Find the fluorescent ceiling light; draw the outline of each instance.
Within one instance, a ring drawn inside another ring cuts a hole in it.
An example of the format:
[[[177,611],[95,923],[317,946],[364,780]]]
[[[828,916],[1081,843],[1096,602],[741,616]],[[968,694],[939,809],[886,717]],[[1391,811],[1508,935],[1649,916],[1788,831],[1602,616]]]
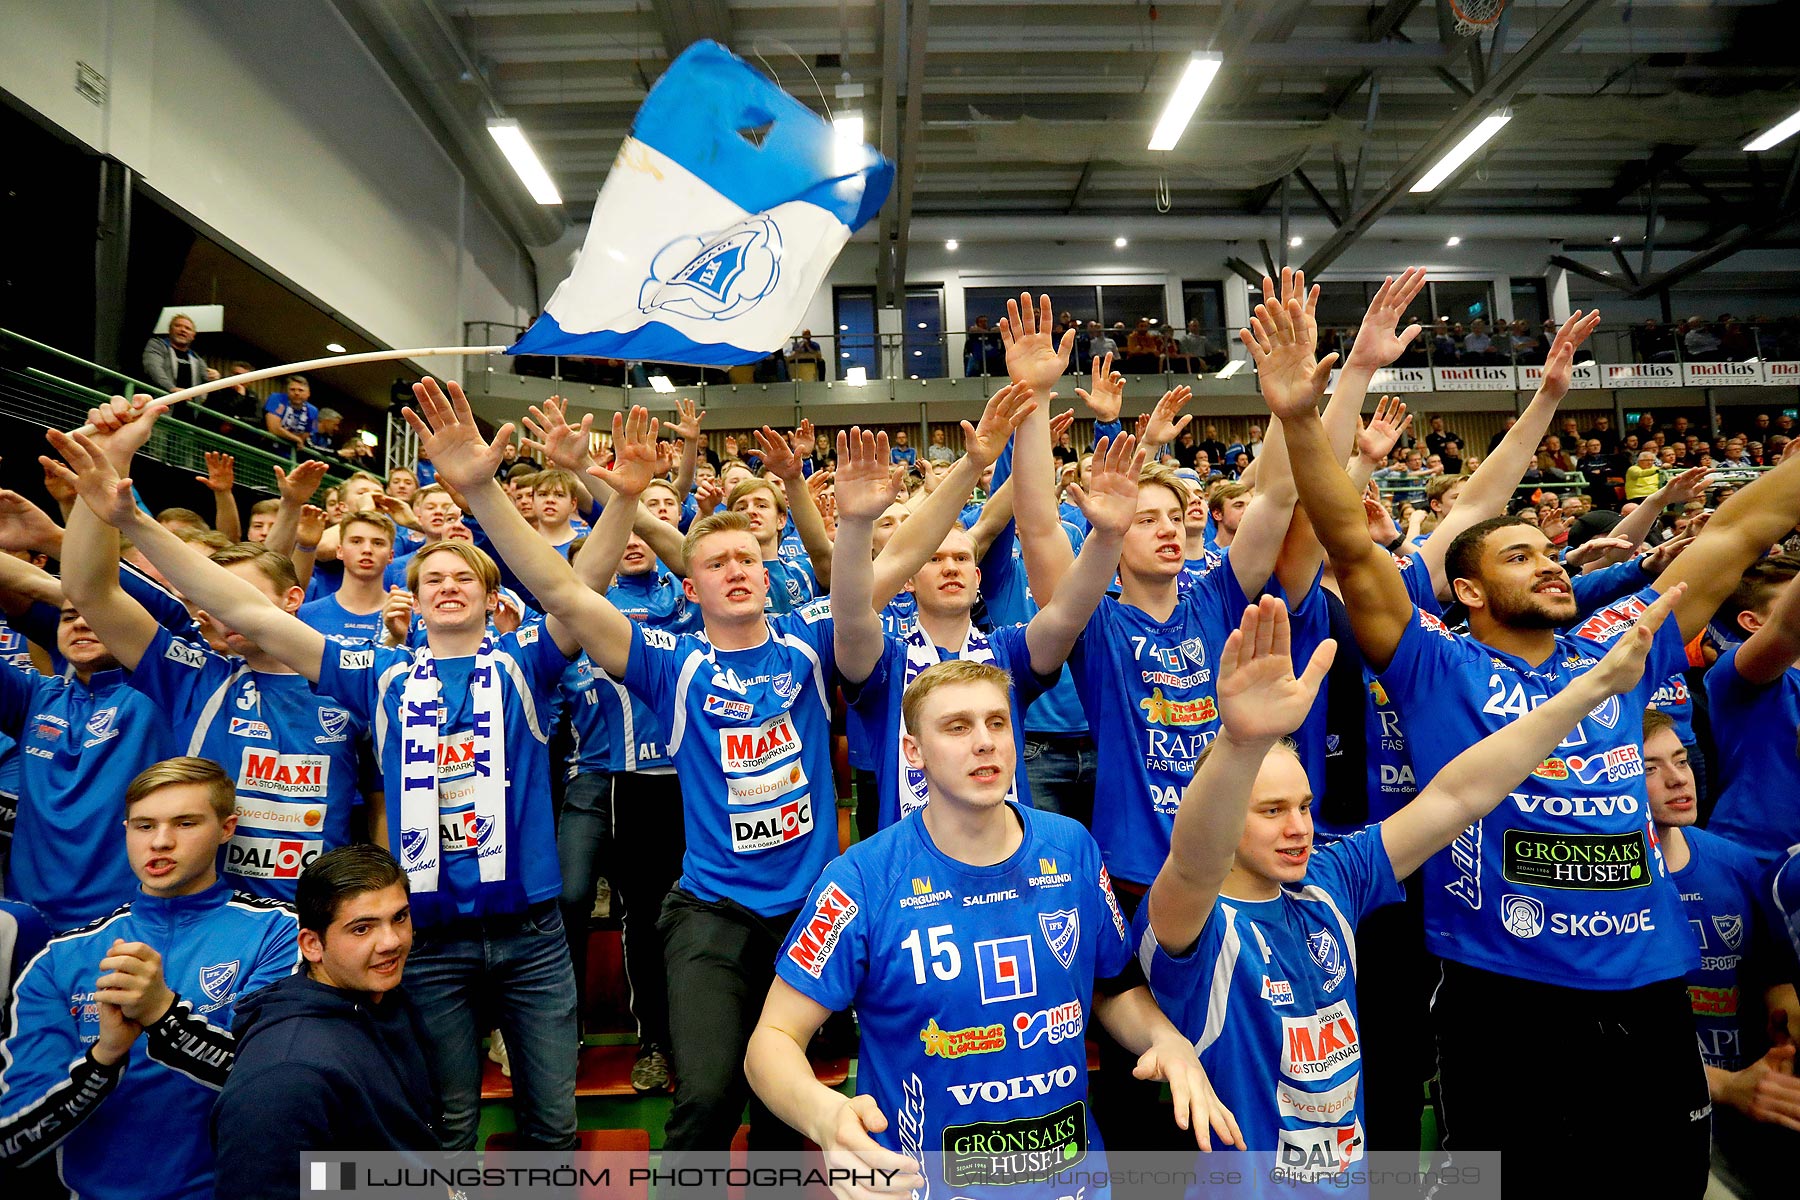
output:
[[[948,239],[945,244],[946,251],[955,252],[959,247],[959,242],[955,239]]]
[[[1290,248],[1296,248],[1301,247],[1304,243],[1303,237],[1297,235],[1290,237],[1288,244]]]
[[[1485,118],[1408,189],[1414,193],[1433,191],[1497,134],[1511,119],[1512,115],[1509,109],[1501,109]]]
[[[1745,152],[1759,152],[1768,150],[1800,132],[1800,109],[1781,121],[1743,146]]]
[[[670,378],[664,374],[648,376],[648,380],[655,392],[660,393],[673,393],[676,389]]]
[[[1198,51],[1191,54],[1183,73],[1170,96],[1149,140],[1148,149],[1152,151],[1169,151],[1175,147],[1210,85],[1223,65],[1222,54]]]
[[[1241,371],[1246,363],[1246,359],[1231,359],[1218,373],[1215,378],[1224,379],[1230,378]]]
[[[847,113],[834,118],[834,159],[833,170],[838,174],[851,174],[865,161],[863,148],[865,128],[864,117],[858,113]]]
[[[1128,244],[1127,238],[1121,236],[1115,238],[1114,242],[1115,248],[1125,248]]]
[[[1452,236],[1447,239],[1446,244],[1447,247],[1455,247],[1461,245],[1462,239],[1458,236]]]
[[[859,366],[849,367],[845,372],[845,384],[852,386],[865,386],[868,381],[866,368]]]
[[[326,346],[327,351],[331,353],[345,353],[346,349],[343,345],[335,342],[330,342]]]
[[[511,119],[494,118],[487,122],[488,130],[534,200],[543,205],[556,205],[562,202],[558,191],[542,164],[526,139],[518,122]]]

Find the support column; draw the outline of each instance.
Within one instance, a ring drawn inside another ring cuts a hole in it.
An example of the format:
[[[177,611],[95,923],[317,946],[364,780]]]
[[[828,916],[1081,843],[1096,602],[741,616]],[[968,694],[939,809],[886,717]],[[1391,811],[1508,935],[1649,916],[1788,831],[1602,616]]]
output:
[[[127,165],[110,158],[100,159],[95,232],[95,325],[93,361],[112,370],[136,371],[135,365],[124,363],[121,358],[131,226],[131,198],[134,173]]]

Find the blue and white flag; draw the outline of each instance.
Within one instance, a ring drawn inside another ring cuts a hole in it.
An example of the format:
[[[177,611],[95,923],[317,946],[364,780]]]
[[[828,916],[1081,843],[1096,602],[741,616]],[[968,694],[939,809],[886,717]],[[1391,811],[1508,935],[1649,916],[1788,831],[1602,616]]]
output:
[[[682,53],[650,91],[604,183],[582,253],[540,318],[507,353],[601,357],[705,365],[753,363],[784,346],[847,239],[880,210],[892,183],[893,165],[870,146],[853,147],[854,165],[847,169],[833,127],[717,42],[699,41]]]

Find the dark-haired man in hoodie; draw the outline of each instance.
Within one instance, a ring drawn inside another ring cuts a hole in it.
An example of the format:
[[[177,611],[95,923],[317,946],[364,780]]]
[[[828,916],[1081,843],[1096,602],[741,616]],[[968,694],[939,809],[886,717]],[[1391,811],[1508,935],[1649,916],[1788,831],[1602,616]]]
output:
[[[306,867],[297,888],[301,952],[308,969],[244,999],[236,1013],[237,1060],[212,1113],[212,1138],[216,1153],[216,1195],[221,1198],[292,1197],[302,1152],[333,1150],[436,1150],[440,1144],[437,1093],[425,1054],[425,1027],[399,984],[413,942],[408,878],[385,849],[357,843],[328,852]]]

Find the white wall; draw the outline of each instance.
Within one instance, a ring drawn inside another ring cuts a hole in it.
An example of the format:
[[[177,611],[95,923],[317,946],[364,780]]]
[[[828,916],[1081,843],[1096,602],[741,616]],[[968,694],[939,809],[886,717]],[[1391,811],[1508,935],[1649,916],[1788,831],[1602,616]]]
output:
[[[134,168],[151,188],[269,269],[384,343],[397,347],[461,344],[463,320],[526,321],[536,312],[530,256],[478,201],[466,181],[327,0],[0,0],[0,86],[87,145]],[[105,74],[111,94],[105,106],[94,106],[73,89],[78,60]]]

